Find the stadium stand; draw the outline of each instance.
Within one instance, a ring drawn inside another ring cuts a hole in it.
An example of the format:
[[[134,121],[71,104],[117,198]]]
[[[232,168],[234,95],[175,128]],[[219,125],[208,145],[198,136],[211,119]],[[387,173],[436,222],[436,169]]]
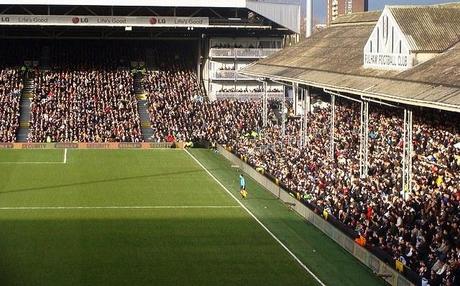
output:
[[[22,88],[21,79],[21,73],[18,69],[4,68],[0,70],[0,142],[14,142],[16,139],[16,135],[19,124],[19,106]]]
[[[368,248],[379,248],[389,255],[387,260],[398,259],[411,269],[416,270],[421,277],[431,278],[432,285],[449,285],[458,274],[460,263],[459,201],[460,197],[458,170],[460,166],[460,150],[453,147],[453,142],[460,141],[459,120],[453,117],[447,119],[445,115],[420,113],[414,125],[416,152],[414,171],[415,190],[404,200],[400,191],[402,123],[401,116],[377,106],[373,107],[370,120],[373,127],[369,133],[371,154],[370,176],[366,179],[359,178],[357,131],[349,126],[359,126],[359,112],[350,103],[342,102],[336,109],[337,122],[342,122],[336,127],[337,137],[336,159],[332,161],[327,153],[329,145],[327,125],[330,108],[318,108],[309,118],[310,126],[308,146],[301,148],[297,146],[300,131],[298,119],[290,119],[287,125],[287,139],[283,142],[279,125],[269,126],[263,139],[249,138],[233,141],[231,147],[239,154],[245,156],[250,164],[279,180],[291,191],[320,213],[326,210],[329,218],[339,221],[348,227],[347,231],[355,238],[361,235],[366,239]]]
[[[334,128],[335,139],[334,160],[329,156],[331,107],[316,107],[314,112],[308,114],[308,143],[302,147],[298,145],[301,135],[300,118],[291,116],[286,124],[286,136],[281,136],[281,126],[274,110],[270,110],[268,126],[262,132],[262,104],[260,100],[223,99],[214,101],[209,100],[193,66],[192,54],[166,45],[158,45],[155,55],[157,66],[143,74],[142,86],[146,93],[151,126],[153,130],[152,141],[159,142],[167,141],[208,142],[226,144],[258,170],[275,179],[295,196],[375,254],[384,261],[393,264],[396,260],[418,276],[428,279],[432,285],[458,285],[460,278],[460,148],[460,120],[458,113],[442,112],[414,107],[413,140],[413,189],[408,193],[402,183],[402,153],[404,141],[404,124],[401,110],[371,103],[369,118],[369,171],[366,177],[361,177],[359,167],[359,136],[360,114],[358,105],[349,101],[338,99],[335,108],[336,124]],[[48,70],[36,70],[31,113],[29,142],[106,142],[111,141],[138,142],[143,140],[132,74],[128,69],[132,49],[120,46],[104,49],[102,44],[83,46],[70,43],[53,46]],[[428,74],[424,68],[429,64],[432,69],[440,68],[434,63],[458,58],[459,44],[453,45],[451,50],[433,60],[401,73],[362,69],[362,50],[380,13],[373,13],[371,18],[348,26],[343,22],[315,35],[310,41],[332,47],[326,60],[324,50],[297,45],[263,61],[252,67],[252,75],[276,75],[290,69],[296,71],[310,67],[312,81],[322,79],[338,84],[359,82],[364,90],[377,87],[383,89],[391,82],[400,87],[407,83],[403,79],[412,80],[411,84],[428,88],[426,81],[456,89],[455,73],[432,72],[429,79],[416,77],[418,73]],[[0,70],[0,142],[13,142],[18,125],[20,92],[22,88],[18,70],[5,68]],[[409,91],[401,88],[400,92],[409,94],[398,99],[400,104],[411,104],[417,101]],[[222,88],[221,93],[263,93],[261,89],[248,90]],[[433,104],[438,108],[451,99],[447,97],[440,100],[431,97],[425,105]],[[343,47],[347,47],[350,57],[356,59],[346,64],[340,61],[344,54]],[[293,72],[299,79],[310,71]],[[219,45],[223,48],[244,48],[241,46]],[[236,67],[229,65],[220,69],[233,71]],[[287,58],[293,66],[281,66]],[[341,38],[347,33],[355,37]],[[343,40],[344,44],[329,45]],[[321,94],[320,101],[328,102]],[[282,92],[276,88],[268,92]],[[294,53],[302,56],[292,59]]]
[[[325,217],[335,226],[347,233],[381,259],[397,269],[414,284],[447,285],[459,285],[460,281],[460,215],[460,134],[459,109],[460,89],[458,78],[460,51],[458,18],[460,6],[456,3],[442,5],[424,6],[387,6],[383,12],[360,13],[340,18],[329,27],[297,45],[290,47],[243,70],[244,75],[302,84],[307,88],[315,88],[322,93],[332,90],[337,100],[342,96],[369,103],[369,157],[369,172],[361,178],[358,163],[360,112],[359,107],[343,100],[335,108],[335,132],[330,131],[331,112],[328,108],[317,110],[308,116],[309,140],[306,148],[280,141],[280,126],[270,127],[267,140],[252,140],[232,143],[235,151],[246,156],[253,166],[261,166],[272,176],[279,179],[287,189]],[[401,29],[400,38],[409,39],[408,52],[399,51],[399,55],[408,54],[408,64],[399,61],[399,68],[393,68],[391,62],[372,63],[373,55],[385,56],[395,43],[389,36],[385,48],[375,50],[372,46],[385,40],[387,27]],[[289,122],[289,138],[300,137],[300,123]],[[411,167],[412,185],[403,185],[404,163]],[[334,160],[329,153],[331,133],[335,135]],[[414,146],[409,154],[411,165],[403,156],[403,150],[409,150],[408,145]],[[402,112],[414,114],[409,125]],[[409,144],[404,137],[410,131],[413,137]],[[434,17],[443,20],[434,22]],[[262,148],[269,143],[269,148]]]

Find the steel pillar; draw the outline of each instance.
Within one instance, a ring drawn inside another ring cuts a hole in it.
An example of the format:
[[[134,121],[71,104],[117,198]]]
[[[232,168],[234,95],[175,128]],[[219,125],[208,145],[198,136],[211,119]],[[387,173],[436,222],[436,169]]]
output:
[[[286,135],[286,115],[287,117],[286,110],[286,88],[283,84],[283,96],[281,110],[281,136],[283,140],[282,139],[283,143]]]
[[[304,147],[304,118],[305,114],[303,111],[300,115],[300,125],[299,142],[299,147],[302,148]],[[299,88],[298,87],[298,91],[300,96],[301,103],[303,104],[303,100],[304,94],[303,95],[304,90]]]
[[[403,198],[407,200],[407,194],[412,191],[412,164],[413,142],[413,118],[412,111],[404,108],[404,133],[403,144],[403,171],[402,169],[403,176],[402,178]]]
[[[305,147],[307,145],[309,140],[308,133],[308,118],[310,111],[310,88],[308,87],[305,89],[303,89],[303,99],[302,97],[303,103],[303,115],[304,113],[303,122],[303,129],[304,143]]]
[[[359,160],[360,168],[360,177],[365,179],[368,175],[368,162],[369,140],[369,101],[361,101],[360,124],[360,162]]]
[[[267,90],[267,82],[265,81],[263,81],[263,91],[264,89],[263,96],[263,108],[262,112],[263,112],[262,116],[263,122],[263,128],[266,128],[268,124],[268,107]]]
[[[299,88],[297,83],[293,82],[292,84],[293,94],[293,100],[294,114],[297,115],[298,115],[298,102],[299,92]]]
[[[335,111],[335,95],[333,94],[331,94],[331,109],[330,132],[330,148],[329,152],[331,160],[334,160],[335,156]]]

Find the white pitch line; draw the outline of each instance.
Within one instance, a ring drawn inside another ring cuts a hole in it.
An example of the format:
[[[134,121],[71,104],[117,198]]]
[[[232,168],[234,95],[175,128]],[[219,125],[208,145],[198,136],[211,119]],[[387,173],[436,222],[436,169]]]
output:
[[[236,198],[233,193],[230,192],[211,172],[197,159],[191,154],[188,150],[184,149],[187,154],[215,181],[248,213],[266,232],[288,252],[301,267],[305,270],[322,286],[326,286],[299,258],[282,242],[254,215],[247,207],[243,205],[241,201]]]
[[[63,162],[28,162],[22,161],[24,162],[19,161],[17,162],[0,162],[0,164],[63,164]]]
[[[22,161],[24,162],[19,161],[15,162],[0,162],[0,164],[67,164],[67,156],[68,150],[66,147],[64,150],[64,154],[63,161],[57,162],[43,161],[45,162],[37,162],[39,161],[32,162]]]
[[[15,207],[0,207],[0,210],[80,210],[103,209],[223,209],[240,208],[240,206],[214,206],[209,206],[43,206],[39,206],[33,207],[35,206]]]
[[[64,153],[64,157],[63,164],[66,164],[67,162],[67,150],[69,149],[65,148]]]

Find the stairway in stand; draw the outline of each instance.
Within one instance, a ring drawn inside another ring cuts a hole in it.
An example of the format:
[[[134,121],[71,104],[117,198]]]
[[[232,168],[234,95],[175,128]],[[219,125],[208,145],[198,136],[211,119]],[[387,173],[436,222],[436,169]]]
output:
[[[153,130],[151,127],[149,114],[148,109],[148,103],[147,96],[142,86],[142,79],[143,77],[141,73],[134,74],[134,89],[136,96],[141,125],[142,130],[143,138],[145,142],[151,141],[151,137],[153,134]]]
[[[17,142],[27,142],[28,135],[29,131],[30,111],[30,107],[31,101],[33,96],[34,84],[33,78],[26,78],[24,82],[24,87],[22,91],[20,105],[20,116],[19,121],[20,125],[17,136]]]

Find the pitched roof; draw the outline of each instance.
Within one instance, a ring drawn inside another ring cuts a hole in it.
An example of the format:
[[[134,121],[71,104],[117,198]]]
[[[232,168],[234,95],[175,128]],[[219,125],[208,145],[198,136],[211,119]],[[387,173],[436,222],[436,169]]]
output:
[[[413,68],[398,74],[398,78],[410,81],[415,81],[447,86],[452,86],[460,88],[460,41],[452,47],[452,48],[428,61],[416,66]]]
[[[412,51],[427,52],[442,52],[456,43],[460,40],[460,3],[449,3],[451,4],[422,6],[387,6],[394,17],[402,31],[405,34]]]
[[[382,12],[383,11],[372,11],[370,12],[360,12],[343,15],[335,19],[331,24],[334,25],[343,24],[362,23],[373,22],[373,23],[377,22]]]
[[[251,76],[270,78],[289,82],[293,81],[313,86],[362,95],[369,97],[406,104],[460,112],[460,45],[459,41],[447,51],[426,62],[406,71],[394,71],[363,68],[363,49],[377,21],[373,22],[356,22],[356,17],[350,24],[343,21],[338,25],[333,25],[305,40],[291,47],[286,48],[275,54],[243,69],[241,73]]]
[[[352,23],[347,24],[343,22],[339,25],[333,25],[292,46],[287,47],[273,55],[257,62],[258,65],[287,67],[302,70],[309,70],[326,71],[347,74],[357,74],[365,76],[373,76],[387,74],[395,74],[395,71],[385,71],[362,68],[363,60],[363,48],[371,33],[379,17],[372,16],[375,21],[357,23],[355,18],[351,18],[344,16],[350,19],[354,19]],[[359,13],[362,20],[366,13]],[[370,13],[375,15],[375,11]]]

